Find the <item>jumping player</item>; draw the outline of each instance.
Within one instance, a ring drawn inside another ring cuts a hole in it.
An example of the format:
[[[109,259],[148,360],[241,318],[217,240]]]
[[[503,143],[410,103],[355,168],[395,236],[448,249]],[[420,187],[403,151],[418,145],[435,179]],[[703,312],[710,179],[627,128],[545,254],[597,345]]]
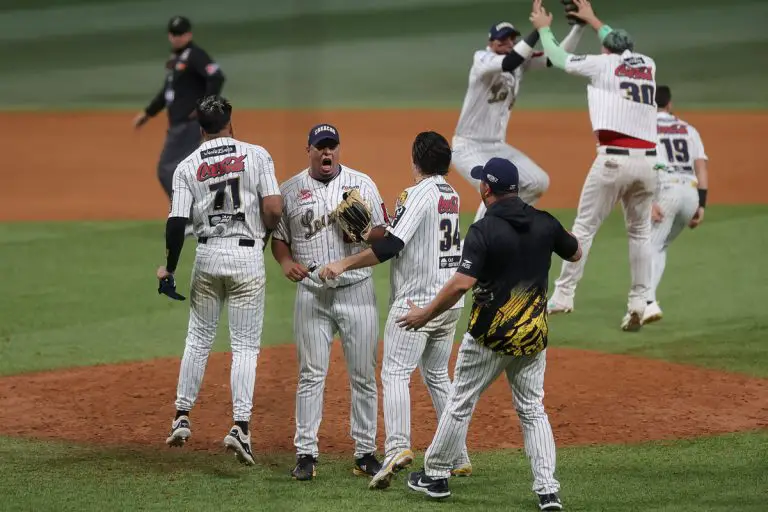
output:
[[[595,15],[588,0],[575,0],[578,11],[571,13],[593,27],[598,34],[603,46],[602,55],[571,55],[558,45],[550,28],[552,17],[541,5],[541,0],[535,0],[531,20],[540,33],[545,53],[552,63],[568,73],[589,78],[588,101],[591,121],[598,143],[597,156],[587,176],[582,190],[573,232],[581,244],[585,256],[578,262],[564,262],[548,307],[550,314],[572,312],[576,287],[582,276],[588,253],[598,229],[618,201],[622,202],[629,241],[631,284],[626,314],[620,324],[623,331],[636,331],[640,329],[651,282],[650,224],[652,199],[656,184],[656,122],[655,85],[656,64],[652,58],[634,51],[634,44],[628,33],[604,25]]]
[[[533,491],[537,494],[541,510],[559,510],[563,507],[557,494],[561,486],[555,477],[556,454],[554,438],[543,403],[548,331],[546,308],[548,276],[553,251],[562,258],[577,261],[580,256],[579,242],[566,231],[555,218],[524,203],[518,196],[518,171],[514,164],[505,159],[494,158],[472,170],[472,177],[481,181],[481,196],[488,209],[484,218],[470,226],[464,244],[459,267],[433,299],[421,308],[409,301],[411,310],[395,321],[399,326],[412,330],[420,330],[452,308],[468,290],[473,289],[473,301],[468,329],[462,341],[454,371],[453,389],[440,419],[435,436],[425,455],[424,470],[409,474],[408,487],[434,498],[449,497],[448,477],[456,459],[461,455],[474,408],[483,391],[504,371],[511,387],[514,406],[520,420],[525,450],[533,472]]]
[[[351,435],[355,442],[354,474],[372,476],[380,470],[380,464],[375,457],[377,422],[377,387],[375,373],[377,362],[378,316],[371,268],[350,271],[335,281],[324,283],[314,274],[309,278],[314,267],[352,255],[365,249],[365,244],[351,242],[331,214],[342,200],[344,192],[356,189],[372,207],[372,223],[376,226],[387,225],[388,216],[377,187],[367,175],[340,164],[340,138],[337,128],[327,124],[320,124],[310,129],[307,148],[309,167],[283,183],[280,188],[284,199],[283,217],[273,235],[272,252],[287,278],[298,283],[294,314],[294,332],[299,362],[299,377],[296,398],[296,429],[294,441],[297,453],[297,462],[291,474],[295,480],[311,480],[316,474],[316,466],[319,453],[318,432],[322,416],[324,387],[334,333],[339,332],[347,365],[351,390]],[[379,228],[377,236],[383,235],[383,228]],[[373,241],[373,229],[368,240]]]
[[[459,264],[461,249],[459,217],[460,205],[459,194],[444,180],[451,162],[451,148],[443,136],[434,132],[421,132],[412,144],[412,168],[415,185],[404,190],[398,198],[395,216],[387,230],[387,235],[362,252],[325,266],[320,273],[322,279],[333,279],[347,271],[371,266],[393,259],[391,269],[391,306],[385,329],[382,377],[386,434],[386,456],[381,469],[369,483],[371,489],[388,488],[394,474],[412,463],[414,455],[411,449],[410,395],[409,388],[411,375],[418,365],[439,419],[445,407],[451,388],[448,366],[456,328],[463,306],[463,297],[419,331],[407,331],[396,326],[396,320],[407,312],[411,299],[420,305],[425,305],[450,278]],[[471,466],[465,448],[452,467],[452,474],[463,477],[471,474]]]
[[[470,172],[473,167],[484,164],[490,157],[498,156],[511,160],[520,170],[520,198],[533,205],[549,186],[549,178],[546,172],[522,152],[505,143],[510,113],[517,99],[524,72],[530,69],[544,69],[552,65],[541,52],[534,52],[533,48],[539,40],[539,34],[535,30],[516,44],[516,38],[521,34],[511,23],[501,22],[490,27],[486,49],[475,51],[462,108],[453,139],[453,165],[462,176],[478,190],[479,182],[471,178]],[[569,52],[576,49],[584,28],[576,23],[563,41],[563,45]],[[481,202],[474,220],[481,218],[485,211],[485,207]]]
[[[215,335],[222,305],[227,302],[232,355],[231,380],[234,424],[223,443],[244,464],[254,464],[248,424],[251,414],[264,311],[265,279],[263,243],[268,231],[275,228],[281,215],[283,201],[279,191],[272,159],[266,149],[233,138],[230,104],[222,97],[206,97],[195,110],[204,136],[202,145],[179,164],[174,174],[172,202],[166,228],[167,263],[158,269],[157,278],[175,287],[173,276],[183,246],[185,225],[191,208],[194,231],[198,241],[191,283],[189,327],[179,375],[176,404],[176,416],[166,443],[171,446],[183,446],[191,434],[189,415],[198,395]]]
[[[665,157],[665,167],[658,175],[658,185],[653,205],[652,214],[651,246],[652,254],[652,279],[650,292],[642,323],[647,324],[662,319],[663,313],[657,301],[656,293],[665,268],[667,248],[681,233],[685,227],[695,228],[703,221],[708,187],[708,178],[707,157],[699,132],[691,125],[680,119],[673,114],[671,89],[667,86],[658,86],[656,93],[656,103],[658,108],[657,125],[659,141],[658,149]]]

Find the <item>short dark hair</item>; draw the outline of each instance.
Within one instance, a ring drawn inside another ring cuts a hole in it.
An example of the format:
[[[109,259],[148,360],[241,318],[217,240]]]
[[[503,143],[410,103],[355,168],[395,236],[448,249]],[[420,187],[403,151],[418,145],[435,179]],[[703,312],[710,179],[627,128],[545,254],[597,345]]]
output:
[[[445,175],[448,173],[451,161],[451,149],[447,140],[439,133],[432,131],[418,133],[413,143],[412,150],[412,160],[424,175]]]
[[[232,106],[227,99],[220,96],[208,96],[201,99],[196,108],[197,119],[202,129],[208,134],[213,134],[221,132],[227,125],[231,119]]]
[[[659,108],[666,108],[669,104],[672,98],[671,90],[669,86],[663,85],[657,86],[655,98],[656,103]]]

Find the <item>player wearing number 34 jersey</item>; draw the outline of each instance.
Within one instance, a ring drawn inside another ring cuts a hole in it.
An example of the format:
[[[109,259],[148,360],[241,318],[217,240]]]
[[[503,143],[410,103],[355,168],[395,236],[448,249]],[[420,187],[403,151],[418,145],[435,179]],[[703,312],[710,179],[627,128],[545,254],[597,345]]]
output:
[[[590,82],[587,87],[590,118],[597,141],[597,155],[584,183],[572,232],[582,245],[583,257],[577,262],[565,261],[547,310],[551,313],[570,312],[573,308],[575,289],[582,276],[588,253],[596,232],[619,200],[622,204],[629,241],[631,281],[626,314],[621,323],[623,331],[637,331],[641,326],[651,279],[651,258],[649,241],[651,226],[651,205],[656,183],[656,123],[655,86],[656,64],[652,58],[634,51],[634,42],[624,30],[613,30],[596,18],[588,0],[574,0],[579,10],[573,14],[592,26],[598,32],[603,48],[601,55],[570,55],[558,45],[550,28],[551,16],[541,7],[541,0],[535,0],[531,21],[539,30],[544,51],[555,67],[563,69],[568,73],[588,78]]]
[[[459,218],[460,197],[445,179],[451,160],[451,149],[446,139],[436,132],[422,132],[415,139],[412,149],[412,164],[416,184],[403,192],[398,199],[395,216],[385,237],[373,243],[369,249],[325,266],[320,273],[321,278],[332,278],[350,270],[371,266],[392,259],[390,310],[384,332],[384,356],[381,375],[384,392],[384,410],[386,434],[386,457],[379,472],[371,480],[369,488],[387,489],[394,474],[413,462],[410,439],[410,401],[409,386],[411,375],[418,365],[439,419],[448,400],[451,387],[448,366],[456,328],[463,306],[463,299],[417,331],[407,331],[396,325],[396,319],[406,314],[412,300],[419,305],[427,304],[454,273],[461,259],[461,244]],[[464,447],[453,465],[454,474],[467,475],[472,469]]]

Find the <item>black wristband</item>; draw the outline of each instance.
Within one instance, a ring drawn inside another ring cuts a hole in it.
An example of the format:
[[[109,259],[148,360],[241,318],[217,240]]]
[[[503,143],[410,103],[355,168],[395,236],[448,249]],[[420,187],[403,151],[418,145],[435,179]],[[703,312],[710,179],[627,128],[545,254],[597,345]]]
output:
[[[699,207],[705,208],[706,206],[707,194],[707,189],[698,189],[699,201]]]
[[[538,30],[536,29],[529,34],[524,38],[524,41],[532,48],[536,46],[540,39],[540,35]]]

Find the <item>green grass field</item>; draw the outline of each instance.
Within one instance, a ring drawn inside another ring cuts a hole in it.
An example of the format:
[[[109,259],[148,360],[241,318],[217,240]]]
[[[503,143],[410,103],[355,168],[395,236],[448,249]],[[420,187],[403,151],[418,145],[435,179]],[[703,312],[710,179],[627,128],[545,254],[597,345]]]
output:
[[[0,299],[0,375],[72,366],[181,355],[189,306],[157,296],[153,274],[164,255],[163,226],[161,222],[19,223],[0,225],[4,291]],[[660,296],[666,319],[631,336],[618,330],[628,284],[626,241],[620,216],[616,212],[598,234],[578,296],[574,315],[552,318],[551,344],[665,359],[768,378],[766,335],[768,324],[760,298],[768,279],[753,270],[754,255],[768,252],[768,238],[761,234],[768,217],[768,206],[709,207],[706,222],[697,232],[686,232],[672,247]],[[4,492],[3,510],[165,510],[172,508],[195,510],[390,510],[398,507],[424,511],[438,506],[406,491],[402,476],[386,494],[368,492],[363,481],[351,475],[349,459],[323,456],[317,481],[303,485],[290,480],[291,453],[261,454],[256,468],[239,468],[229,456],[169,451],[162,444],[148,449],[122,449],[0,438],[0,479]],[[559,450],[559,473],[568,510],[700,511],[765,510],[764,492],[768,485],[768,431],[762,431],[672,442],[592,447],[570,447]],[[452,484],[454,495],[440,509],[535,510],[528,464],[520,450],[472,454],[477,474]],[[292,311],[294,286],[282,278],[275,263],[268,257],[267,313],[263,341],[265,346],[291,342],[291,317],[276,311]],[[195,244],[189,241],[179,271],[180,291],[185,292]],[[382,313],[388,292],[387,267],[375,271]],[[221,327],[215,350],[228,350],[227,331]],[[573,211],[555,211],[567,227],[572,221]],[[552,278],[560,269],[554,262]]]

